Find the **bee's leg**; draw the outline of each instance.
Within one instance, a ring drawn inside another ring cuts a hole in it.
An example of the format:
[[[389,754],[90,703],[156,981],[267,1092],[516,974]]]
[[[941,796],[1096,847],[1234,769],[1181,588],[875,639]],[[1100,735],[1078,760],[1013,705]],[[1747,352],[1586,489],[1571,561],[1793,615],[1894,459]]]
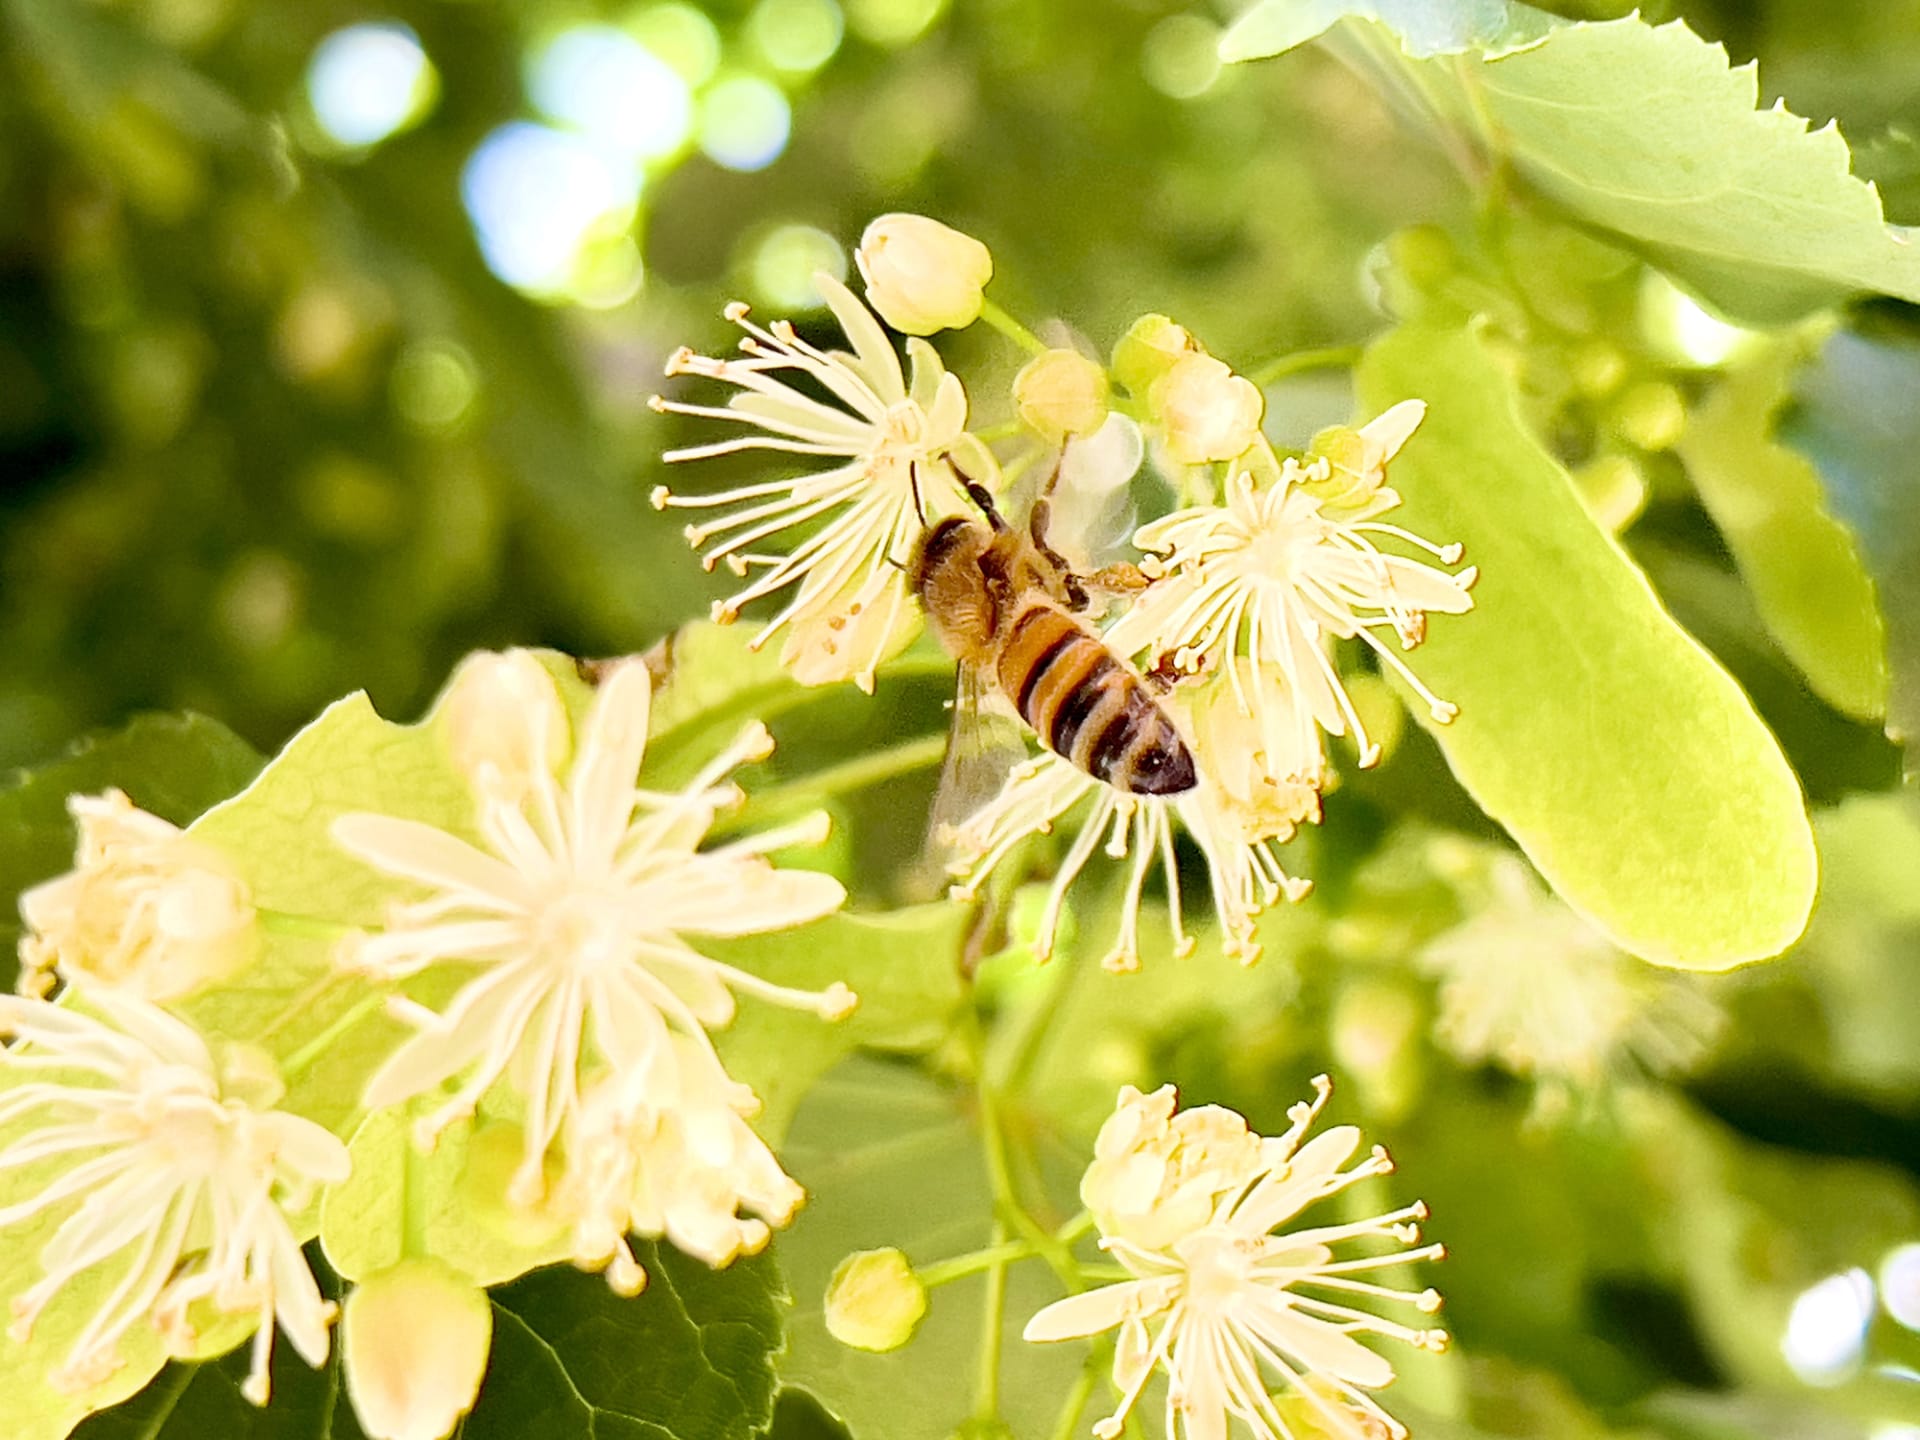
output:
[[[970,479],[965,479],[965,487],[969,496],[980,509],[993,531],[997,534],[1005,533],[1009,528],[994,503],[991,493],[982,485]]]

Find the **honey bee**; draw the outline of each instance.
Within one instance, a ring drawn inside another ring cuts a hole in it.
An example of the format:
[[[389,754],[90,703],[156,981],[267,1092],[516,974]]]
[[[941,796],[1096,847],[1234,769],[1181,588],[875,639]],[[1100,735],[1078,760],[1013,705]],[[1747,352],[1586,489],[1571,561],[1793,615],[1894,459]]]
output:
[[[922,532],[908,568],[909,579],[941,644],[960,663],[963,701],[956,714],[956,737],[971,697],[990,683],[1045,746],[1094,778],[1134,795],[1173,795],[1198,784],[1193,755],[1146,682],[1079,617],[1089,606],[1087,584],[1045,540],[1051,502],[1044,494],[1034,505],[1026,534],[1008,525],[983,487],[968,480],[965,487],[985,518],[946,517]]]

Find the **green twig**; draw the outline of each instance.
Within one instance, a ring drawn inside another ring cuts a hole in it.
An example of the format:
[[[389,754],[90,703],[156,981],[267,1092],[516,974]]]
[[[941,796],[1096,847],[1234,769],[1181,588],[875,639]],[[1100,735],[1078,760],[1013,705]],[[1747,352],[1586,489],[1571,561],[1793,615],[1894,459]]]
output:
[[[1100,1373],[1105,1368],[1107,1344],[1096,1344],[1090,1351],[1080,1374],[1066,1396],[1051,1431],[1051,1440],[1069,1440],[1076,1432]]]
[[[919,1268],[913,1272],[924,1288],[931,1289],[997,1267],[1003,1267],[1011,1263],[1035,1255],[1032,1247],[1024,1240],[1010,1240],[1005,1242]]]
[[[981,316],[990,326],[1034,354],[1044,353],[1048,348],[1032,331],[991,301],[983,301]]]
[[[1246,378],[1263,388],[1295,374],[1321,369],[1351,368],[1363,357],[1364,347],[1353,344],[1300,350],[1277,357],[1247,374]]]
[[[976,1384],[976,1418],[993,1421],[999,1414],[999,1368],[1005,1301],[1007,1261],[1000,1260],[987,1265],[987,1282],[983,1310]],[[1001,1247],[1006,1239],[1006,1224],[996,1219],[992,1229],[992,1249]]]

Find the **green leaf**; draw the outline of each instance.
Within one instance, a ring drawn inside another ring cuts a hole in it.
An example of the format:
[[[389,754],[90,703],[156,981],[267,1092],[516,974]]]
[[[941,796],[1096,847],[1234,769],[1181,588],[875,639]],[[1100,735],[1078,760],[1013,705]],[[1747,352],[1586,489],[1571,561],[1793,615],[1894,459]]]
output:
[[[1234,23],[1220,41],[1219,54],[1227,63],[1260,59],[1282,53],[1317,38],[1342,19],[1373,20],[1391,29],[1411,56],[1451,55],[1470,50],[1495,54],[1539,41],[1560,20],[1546,12],[1509,0],[1300,0],[1261,0]]]
[[[1857,538],[1878,589],[1886,619],[1890,686],[1886,710],[1887,732],[1899,740],[1920,736],[1920,414],[1912,400],[1920,390],[1920,344],[1908,333],[1888,327],[1875,333],[1836,332],[1817,358],[1794,378],[1796,401],[1781,423],[1781,437],[1813,459],[1833,510]]]
[[[1772,440],[1773,420],[1787,399],[1800,348],[1789,343],[1769,347],[1758,360],[1728,373],[1692,415],[1679,448],[1697,492],[1720,530],[1771,633],[1821,697],[1846,714],[1870,721],[1885,714],[1888,686],[1884,625],[1875,591],[1852,534],[1830,513],[1817,470],[1803,455]]]
[[[208,717],[190,714],[139,716],[123,728],[79,742],[66,757],[10,777],[0,787],[0,987],[11,992],[15,977],[15,946],[19,933],[15,896],[32,886],[72,867],[76,831],[66,809],[67,797],[119,787],[138,805],[180,826],[244,786],[260,768],[262,758],[243,740]]]
[[[544,1440],[549,1437],[596,1435],[613,1440],[745,1440],[765,1429],[773,1416],[774,1367],[787,1299],[777,1264],[766,1254],[716,1271],[666,1245],[635,1244],[635,1253],[651,1277],[648,1289],[632,1300],[613,1295],[602,1279],[561,1266],[540,1270],[494,1293],[494,1356],[477,1406],[461,1430],[463,1440]]]
[[[965,994],[961,978],[962,947],[973,914],[967,906],[937,901],[880,915],[838,914],[799,929],[729,942],[704,942],[707,953],[780,985],[818,991],[838,980],[850,985],[860,1000],[857,1010],[839,1022],[824,1021],[811,1011],[784,1009],[748,996],[731,1025],[714,1038],[731,1075],[752,1087],[764,1106],[754,1126],[769,1142],[777,1145],[800,1101],[812,1084],[857,1047],[902,1051],[929,1050],[942,1039]]]
[[[1889,227],[1877,191],[1851,174],[1849,149],[1836,127],[1815,130],[1781,105],[1759,110],[1759,78],[1755,66],[1731,67],[1724,47],[1703,40],[1678,20],[1656,28],[1636,17],[1540,29],[1519,6],[1503,25],[1487,0],[1456,0],[1437,7],[1368,3],[1311,8],[1312,23],[1282,29],[1279,39],[1331,23],[1333,10],[1359,18],[1338,40],[1383,75],[1405,66],[1420,118],[1457,142],[1463,139],[1575,216],[1619,235],[1729,315],[1760,323],[1785,322],[1863,292],[1879,292],[1920,302],[1920,247],[1904,227]],[[1271,53],[1255,27],[1245,41],[1228,36],[1231,56]],[[1241,24],[1251,28],[1270,12],[1262,8]]]
[[[1586,514],[1567,476],[1520,425],[1508,379],[1477,339],[1465,331],[1417,328],[1396,331],[1371,347],[1357,375],[1364,408],[1371,414],[1410,396],[1428,400],[1428,418],[1395,463],[1393,477],[1406,502],[1397,520],[1430,539],[1461,542],[1481,570],[1472,613],[1438,621],[1411,662],[1431,689],[1461,707],[1453,724],[1431,727],[1457,776],[1486,812],[1506,827],[1559,894],[1630,952],[1666,965],[1715,970],[1778,954],[1804,930],[1816,885],[1815,853],[1797,779],[1733,679],[1664,611],[1645,579]]]
[[[814,1089],[797,1115],[783,1155],[790,1171],[809,1190],[809,1203],[775,1245],[797,1302],[780,1368],[782,1381],[810,1393],[859,1440],[946,1440],[974,1412],[985,1276],[953,1281],[932,1291],[929,1312],[909,1345],[885,1355],[851,1350],[826,1331],[822,1302],[831,1273],[855,1249],[897,1245],[918,1266],[985,1246],[992,1209],[981,1140],[962,1095],[904,1067],[862,1057],[850,1060]],[[1083,1344],[1033,1345],[1018,1338],[1027,1317],[1061,1294],[1044,1265],[1030,1260],[1009,1267],[1001,1345],[1001,1411],[1017,1437],[1047,1437],[1088,1351]]]

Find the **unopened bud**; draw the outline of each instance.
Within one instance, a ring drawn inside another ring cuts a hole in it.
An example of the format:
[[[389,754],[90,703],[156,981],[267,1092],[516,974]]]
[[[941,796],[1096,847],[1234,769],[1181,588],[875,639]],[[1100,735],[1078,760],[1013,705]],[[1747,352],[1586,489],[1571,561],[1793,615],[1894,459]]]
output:
[[[551,776],[564,764],[571,746],[568,718],[555,679],[530,650],[473,653],[460,663],[435,710],[456,767],[471,780],[503,788],[508,796],[518,798],[541,775]]]
[[[1070,349],[1051,349],[1029,361],[1017,375],[1014,384],[1015,407],[1022,421],[1047,439],[1057,441],[1073,435],[1087,435],[1099,429],[1108,415],[1108,378],[1102,366]]]
[[[439,1440],[450,1433],[473,1404],[486,1369],[491,1339],[491,1308],[485,1292],[437,1260],[408,1259],[363,1281],[346,1297],[340,1324],[346,1384],[360,1426],[372,1440]]]
[[[982,291],[992,274],[992,258],[985,244],[928,217],[892,212],[870,222],[856,251],[856,262],[865,283],[867,301],[893,329],[912,335],[928,335],[947,328],[964,328],[980,316],[984,299]]]
[[[891,1351],[909,1342],[928,1307],[927,1292],[903,1253],[896,1248],[888,1248],[851,1253],[836,1267],[826,1294],[825,1317],[828,1330],[839,1342],[854,1348],[877,1352]]]
[[[1116,380],[1133,396],[1144,399],[1154,382],[1186,356],[1201,353],[1201,347],[1188,330],[1164,315],[1150,313],[1137,319],[1113,349],[1112,372]]]
[[[1148,407],[1174,460],[1189,464],[1233,459],[1245,452],[1257,438],[1265,402],[1258,388],[1212,356],[1193,354],[1179,360],[1148,389]]]
[[[1617,399],[1611,419],[1622,436],[1642,449],[1657,452],[1672,448],[1684,434],[1687,417],[1684,401],[1674,386],[1661,381],[1644,381],[1630,387]]]

